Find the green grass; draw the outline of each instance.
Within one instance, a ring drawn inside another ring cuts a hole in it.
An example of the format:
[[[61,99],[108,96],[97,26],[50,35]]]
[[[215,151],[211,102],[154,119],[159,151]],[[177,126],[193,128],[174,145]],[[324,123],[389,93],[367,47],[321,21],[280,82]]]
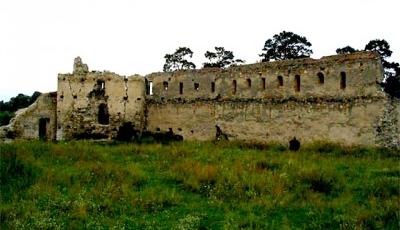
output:
[[[266,146],[232,142],[213,143],[207,142],[180,142],[167,145],[155,144],[104,144],[85,142],[46,143],[42,142],[16,142],[11,144],[0,144],[0,229],[196,229],[399,229],[400,213],[400,177],[399,154],[388,150],[364,148],[347,148],[327,143],[317,143],[302,147],[299,152],[289,152],[285,146],[275,145]]]

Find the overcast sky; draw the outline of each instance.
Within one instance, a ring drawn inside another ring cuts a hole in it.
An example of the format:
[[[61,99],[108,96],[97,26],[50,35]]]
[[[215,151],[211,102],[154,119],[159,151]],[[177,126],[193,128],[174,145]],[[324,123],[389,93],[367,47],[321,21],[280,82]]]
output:
[[[388,40],[393,52],[392,61],[400,62],[400,35],[399,18],[400,0],[394,0],[209,0],[74,0],[0,0],[0,100],[6,100],[19,93],[32,94],[35,90],[43,92],[56,91],[57,74],[72,72],[73,58],[79,55],[91,70],[109,70],[123,75],[144,74],[161,71],[165,54],[174,52],[178,46],[189,46],[194,52],[194,62],[199,68],[205,60],[204,53],[216,46],[223,46],[248,63],[256,62],[266,39],[283,30],[291,31],[304,36],[312,43],[313,58],[335,54],[336,48],[348,45],[362,49],[368,41],[378,38]]]

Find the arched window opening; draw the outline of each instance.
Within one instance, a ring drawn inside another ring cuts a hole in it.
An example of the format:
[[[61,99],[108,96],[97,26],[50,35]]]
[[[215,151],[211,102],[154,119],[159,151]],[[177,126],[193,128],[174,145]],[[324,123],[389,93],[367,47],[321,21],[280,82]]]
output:
[[[199,83],[194,83],[194,90],[198,91],[199,89]]]
[[[318,76],[318,80],[319,84],[324,84],[324,74],[320,72],[316,75]]]
[[[251,88],[251,79],[246,79],[248,88]]]
[[[283,77],[282,76],[278,76],[277,78],[278,82],[278,86],[280,87],[283,86]]]
[[[295,75],[295,90],[296,92],[300,92],[300,76],[299,75]]]
[[[345,89],[346,87],[346,74],[345,72],[341,72],[340,87],[341,89]]]
[[[233,94],[236,94],[237,88],[237,82],[238,81],[234,80],[232,82],[233,92],[232,90]]]
[[[168,82],[164,81],[163,83],[163,87],[166,92],[168,89]]]
[[[109,124],[109,118],[108,109],[106,104],[100,104],[98,108],[98,123],[101,124],[105,125]]]

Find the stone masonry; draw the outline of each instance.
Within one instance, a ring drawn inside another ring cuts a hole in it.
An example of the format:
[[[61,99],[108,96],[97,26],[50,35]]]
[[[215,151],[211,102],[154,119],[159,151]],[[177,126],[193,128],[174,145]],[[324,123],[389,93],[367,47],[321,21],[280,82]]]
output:
[[[378,85],[383,77],[383,71],[379,56],[370,52],[360,52],[352,54],[329,56],[317,60],[311,58],[236,66],[225,69],[218,68],[179,71],[168,73],[154,73],[144,76],[121,76],[111,72],[90,71],[78,56],[74,62],[73,74],[59,74],[57,93],[43,94],[36,103],[18,113],[9,126],[0,128],[0,138],[17,139],[35,139],[39,138],[59,140],[80,139],[130,139],[139,138],[143,135],[154,135],[167,134],[186,140],[211,140],[218,139],[239,140],[264,143],[276,142],[284,144],[295,138],[302,143],[310,143],[316,141],[328,141],[347,145],[376,146],[400,148],[400,111],[399,100],[386,95]]]

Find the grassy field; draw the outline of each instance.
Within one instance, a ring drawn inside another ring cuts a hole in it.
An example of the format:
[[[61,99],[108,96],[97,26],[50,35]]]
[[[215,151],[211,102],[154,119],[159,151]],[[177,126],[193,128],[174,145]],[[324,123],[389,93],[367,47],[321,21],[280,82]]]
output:
[[[42,142],[17,142],[12,144],[0,144],[0,229],[196,229],[399,229],[400,213],[400,170],[398,153],[378,149],[344,148],[332,144],[320,143],[302,147],[299,152],[289,152],[285,146],[275,145],[265,146],[226,142],[216,144],[209,142],[182,142],[165,145],[155,143],[149,144],[104,144],[85,142],[48,143]]]

